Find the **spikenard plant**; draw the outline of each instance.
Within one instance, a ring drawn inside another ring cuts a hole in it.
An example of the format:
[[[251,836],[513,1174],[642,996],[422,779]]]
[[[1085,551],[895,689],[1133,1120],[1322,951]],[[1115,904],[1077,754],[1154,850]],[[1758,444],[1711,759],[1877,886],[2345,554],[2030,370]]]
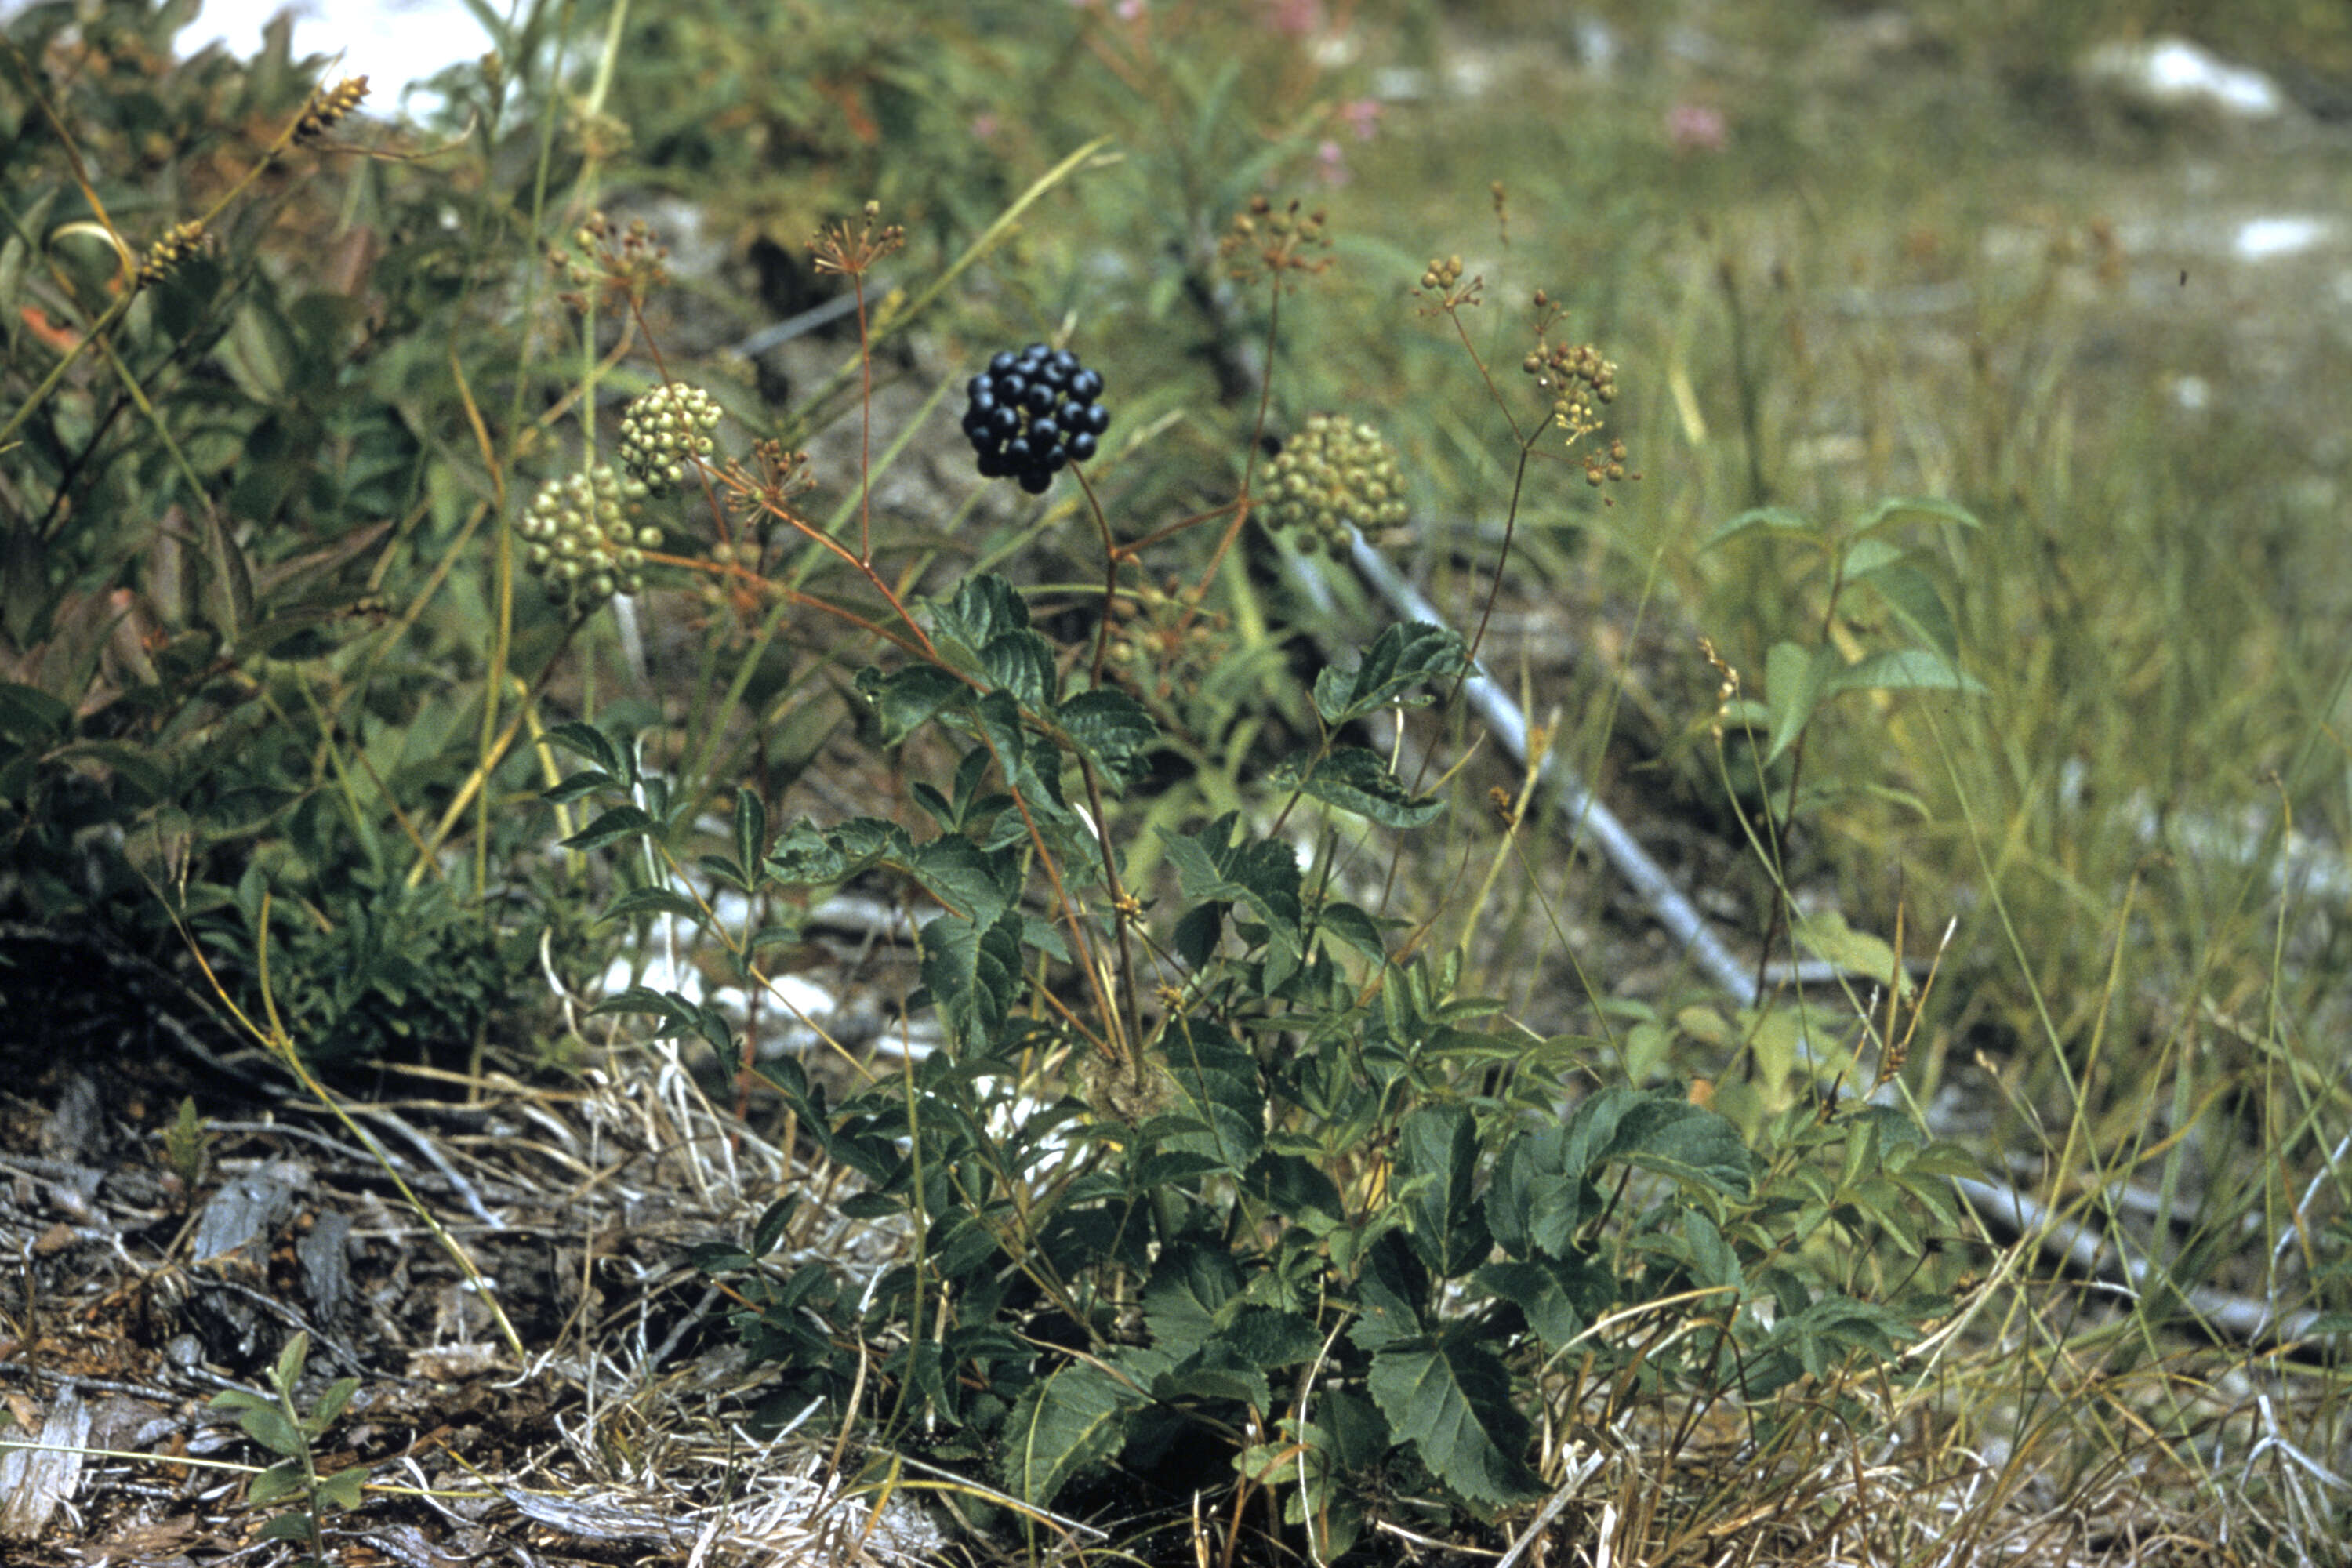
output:
[[[1057,345],[1000,353],[968,384],[964,429],[989,474],[1048,489],[1068,471],[1104,552],[1099,615],[1044,621],[1012,580],[982,571],[924,600],[882,575],[864,509],[829,531],[797,512],[802,459],[769,443],[720,463],[694,438],[660,457],[712,498],[714,580],[834,619],[895,656],[855,682],[907,788],[908,814],[772,827],[761,792],[739,788],[724,845],[709,849],[702,792],[643,768],[635,737],[573,721],[547,738],[589,763],[544,793],[552,805],[600,807],[566,848],[622,851],[607,920],[693,921],[756,993],[762,950],[793,936],[758,914],[855,881],[883,882],[929,904],[908,1011],[935,1015],[943,1042],[835,1101],[793,1060],[765,1068],[800,1138],[857,1186],[841,1211],[903,1228],[904,1259],[856,1289],[807,1246],[816,1214],[790,1194],[759,1218],[747,1243],[701,1247],[694,1260],[735,1292],[741,1342],[778,1379],[757,1417],[772,1431],[824,1405],[875,1442],[982,1468],[1023,1510],[1138,1503],[1118,1466],[1150,1467],[1171,1506],[1218,1495],[1230,1561],[1245,1519],[1323,1562],[1347,1552],[1376,1508],[1445,1527],[1499,1515],[1537,1494],[1547,1458],[1535,1439],[1659,1399],[1766,1401],[1808,1381],[1787,1425],[1833,1414],[1851,1363],[1887,1363],[1948,1301],[1904,1299],[1886,1260],[1921,1256],[1928,1223],[1957,1226],[1943,1179],[1961,1163],[1898,1114],[1814,1094],[1744,1132],[1685,1096],[1600,1079],[1580,1038],[1540,1039],[1462,990],[1461,959],[1349,897],[1339,878],[1349,817],[1394,836],[1429,827],[1447,811],[1354,738],[1371,717],[1458,691],[1473,655],[1456,632],[1396,624],[1312,681],[1291,756],[1229,780],[1241,809],[1135,811],[1174,712],[1136,655],[1163,634],[1215,637],[1202,595],[1258,502],[1323,536],[1361,515],[1384,527],[1400,479],[1376,430],[1326,422],[1317,467],[1270,465],[1265,491],[1141,536],[1223,522],[1207,574],[1171,594],[1129,586],[1140,545],[1119,543],[1086,472],[1123,391]],[[1226,254],[1271,300],[1321,268],[1322,217],[1259,201],[1236,223]],[[1615,370],[1590,346],[1556,345],[1528,361],[1550,405],[1521,448],[1557,426],[1574,443],[1596,432]],[[735,1023],[712,1002],[637,986],[600,1005],[748,1061]],[[856,280],[900,238],[869,203],[864,220],[818,236],[818,263]],[[779,538],[827,558],[856,597],[825,599],[762,574]],[[1447,314],[1473,303],[1477,285],[1444,262],[1423,283]],[[744,898],[744,930],[717,919],[718,889]],[[1616,449],[1584,465],[1596,486],[1622,474]]]
[[[1312,805],[1408,831],[1439,816],[1439,802],[1405,792],[1379,756],[1339,740],[1349,724],[1449,682],[1466,666],[1459,637],[1425,626],[1394,626],[1313,687],[1323,742],[1267,790],[1267,810],[1164,835],[1182,898],[1157,915],[1118,880],[1124,857],[1073,800],[1132,780],[1157,731],[1135,700],[1111,688],[1066,689],[1062,659],[1009,584],[982,576],[929,608],[929,658],[865,679],[887,744],[935,728],[959,750],[950,775],[911,789],[929,822],[797,823],[772,838],[752,792],[738,795],[731,852],[700,858],[707,878],[746,893],[797,893],[882,875],[940,906],[920,932],[922,990],[909,1001],[944,1022],[948,1045],[835,1104],[789,1059],[765,1069],[817,1150],[863,1182],[845,1212],[906,1225],[908,1258],[862,1294],[821,1264],[780,1261],[796,1215],[790,1196],[761,1215],[748,1244],[699,1248],[698,1265],[734,1283],[745,1347],[781,1373],[766,1420],[861,1395],[892,1437],[927,1431],[940,1454],[990,1462],[1009,1491],[1034,1507],[1100,1483],[1121,1457],[1231,1488],[1235,1514],[1265,1492],[1320,1559],[1347,1550],[1372,1497],[1428,1499],[1488,1517],[1536,1494],[1531,1411],[1677,1390],[1761,1401],[1802,1378],[1831,1379],[1853,1358],[1885,1363],[1942,1304],[1872,1288],[1853,1240],[1881,1236],[1916,1258],[1925,1215],[1952,1221],[1941,1178],[1959,1166],[1896,1112],[1809,1102],[1751,1147],[1729,1121],[1678,1095],[1605,1084],[1562,1107],[1578,1047],[1496,1027],[1496,1005],[1456,995],[1457,964],[1433,963],[1333,888],[1328,856],[1303,866],[1285,826]],[[640,988],[605,1003],[733,1053],[734,1028],[712,1005]],[[576,723],[552,734],[593,764],[556,793],[645,792],[627,746]],[[692,823],[657,807],[616,803],[569,843],[684,845]],[[622,896],[614,912],[705,912],[685,894],[650,887]]]
[[[944,760],[908,790],[922,818],[798,822],[775,835],[755,792],[737,792],[729,847],[693,858],[695,808],[639,768],[635,744],[580,722],[550,732],[591,764],[548,793],[604,807],[567,847],[621,847],[663,874],[616,897],[607,916],[697,920],[756,985],[758,951],[789,930],[722,931],[699,885],[767,900],[880,878],[938,906],[919,932],[921,986],[907,1005],[937,1015],[946,1043],[835,1103],[790,1059],[765,1068],[803,1137],[860,1185],[843,1211],[904,1226],[905,1260],[860,1290],[796,1249],[804,1221],[792,1194],[761,1215],[746,1245],[704,1246],[694,1260],[736,1291],[743,1345],[779,1374],[760,1419],[775,1428],[821,1403],[941,1458],[982,1466],[1026,1509],[1114,1487],[1120,1461],[1224,1493],[1235,1531],[1255,1510],[1319,1561],[1346,1552],[1374,1506],[1489,1519],[1538,1494],[1537,1412],[1556,1430],[1659,1395],[1762,1403],[1803,1380],[1833,1387],[1852,1362],[1887,1363],[1948,1301],[1901,1298],[1874,1247],[1918,1258],[1927,1220],[1955,1225],[1943,1179],[1965,1163],[1894,1111],[1809,1099],[1748,1141],[1732,1122],[1680,1095],[1601,1083],[1571,1097],[1584,1041],[1545,1041],[1500,1021],[1496,1004],[1458,994],[1459,958],[1433,963],[1413,934],[1340,895],[1332,833],[1302,863],[1295,822],[1327,812],[1410,833],[1444,815],[1347,734],[1376,712],[1431,701],[1470,668],[1462,637],[1429,625],[1393,626],[1312,683],[1316,742],[1260,781],[1261,806],[1158,835],[1180,896],[1155,901],[1125,879],[1139,843],[1118,841],[1110,798],[1143,781],[1160,728],[1140,701],[1045,634],[1013,584],[984,574],[908,614],[891,639],[907,657],[859,678],[884,746]],[[737,1057],[737,1029],[713,1004],[637,987],[603,1004]]]

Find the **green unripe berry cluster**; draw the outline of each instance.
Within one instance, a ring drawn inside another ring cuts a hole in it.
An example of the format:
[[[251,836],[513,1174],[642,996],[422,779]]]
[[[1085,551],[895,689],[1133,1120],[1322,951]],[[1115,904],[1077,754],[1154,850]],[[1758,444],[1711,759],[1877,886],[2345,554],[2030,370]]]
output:
[[[527,569],[542,579],[549,600],[573,616],[586,616],[616,594],[636,594],[643,591],[644,552],[661,546],[661,530],[643,522],[643,504],[649,492],[644,481],[623,477],[609,465],[599,464],[589,471],[543,484],[517,524]]]
[[[1299,546],[1309,551],[1327,544],[1336,552],[1347,546],[1350,526],[1376,542],[1403,527],[1407,514],[1400,469],[1393,454],[1372,426],[1326,415],[1310,416],[1301,432],[1288,441],[1269,467],[1260,517],[1270,530],[1296,530]]]
[[[688,462],[708,458],[713,449],[712,432],[722,416],[718,403],[698,387],[672,383],[653,389],[631,402],[621,419],[618,453],[623,467],[634,478],[653,488],[683,482]]]

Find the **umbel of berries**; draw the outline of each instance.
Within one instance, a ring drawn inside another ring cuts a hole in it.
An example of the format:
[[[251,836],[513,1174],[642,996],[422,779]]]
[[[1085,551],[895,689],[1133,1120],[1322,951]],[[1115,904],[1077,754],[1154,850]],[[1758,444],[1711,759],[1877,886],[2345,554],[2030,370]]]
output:
[[[1402,479],[1394,455],[1372,426],[1328,415],[1313,415],[1268,467],[1259,517],[1270,530],[1297,530],[1297,542],[1309,552],[1326,543],[1336,552],[1346,548],[1351,527],[1376,542],[1388,542],[1407,519]]]
[[[979,473],[984,478],[1013,478],[1030,494],[1043,493],[1064,465],[1093,457],[1111,418],[1108,409],[1099,401],[1104,384],[1098,373],[1084,368],[1076,353],[1035,342],[1017,353],[1008,350],[994,354],[986,370],[968,383],[968,406],[961,426],[977,454]]]
[[[617,451],[626,473],[653,489],[683,482],[689,460],[707,458],[714,448],[710,433],[722,416],[719,405],[701,388],[668,382],[634,399],[623,413]]]
[[[644,552],[661,545],[661,531],[640,521],[647,488],[640,481],[621,477],[610,465],[598,464],[591,471],[544,483],[517,524],[527,569],[542,579],[549,600],[573,616],[585,616],[618,593],[634,595],[643,590]]]

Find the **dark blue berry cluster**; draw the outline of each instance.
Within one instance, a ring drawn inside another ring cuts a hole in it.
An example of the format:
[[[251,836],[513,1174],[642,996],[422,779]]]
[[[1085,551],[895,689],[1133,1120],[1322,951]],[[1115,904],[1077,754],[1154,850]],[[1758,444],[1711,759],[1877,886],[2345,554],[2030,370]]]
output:
[[[983,478],[1012,477],[1030,494],[1043,493],[1062,466],[1092,458],[1109,422],[1109,411],[1099,400],[1104,382],[1098,373],[1083,368],[1076,353],[1034,342],[1020,352],[1000,351],[969,384],[969,406],[961,425],[978,456],[978,470]]]

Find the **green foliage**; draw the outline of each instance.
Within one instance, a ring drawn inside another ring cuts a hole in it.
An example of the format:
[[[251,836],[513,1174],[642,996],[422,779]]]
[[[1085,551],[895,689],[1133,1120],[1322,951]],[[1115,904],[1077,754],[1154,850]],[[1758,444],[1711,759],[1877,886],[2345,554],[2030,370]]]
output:
[[[320,1568],[327,1560],[322,1531],[327,1516],[359,1507],[367,1473],[362,1466],[324,1475],[319,1474],[312,1453],[314,1445],[341,1415],[359,1388],[360,1379],[347,1376],[329,1384],[305,1413],[295,1396],[310,1350],[308,1333],[297,1332],[271,1368],[267,1394],[232,1389],[214,1396],[211,1408],[232,1413],[249,1438],[279,1459],[253,1477],[247,1487],[247,1500],[256,1508],[269,1508],[292,1499],[294,1505],[271,1518],[262,1528],[260,1539],[294,1542],[304,1549],[303,1568]]]
[[[1853,658],[1831,640],[1810,648],[1793,642],[1777,642],[1767,655],[1765,702],[1727,708],[1725,720],[1759,721],[1769,733],[1761,765],[1770,767],[1796,742],[1824,702],[1845,692],[1941,689],[1982,693],[1985,687],[1962,670],[1953,618],[1936,583],[1909,552],[1881,537],[1884,531],[1904,515],[1926,516],[1972,529],[1981,526],[1968,510],[1953,503],[1929,498],[1881,500],[1845,528],[1825,529],[1782,507],[1750,509],[1723,524],[1707,542],[1713,547],[1750,533],[1769,533],[1797,540],[1824,558],[1828,574],[1824,622],[1835,626],[1841,596],[1856,586],[1868,589],[1879,605],[1912,639],[1912,643]]]
[[[316,108],[281,31],[262,57],[167,65],[188,5],[34,6],[0,66],[0,853],[5,912],[171,952],[184,931],[241,1005],[266,1000],[322,1059],[512,1038],[530,1029],[538,944],[577,976],[653,921],[702,928],[702,957],[755,984],[795,910],[851,883],[925,910],[918,991],[945,1043],[892,1078],[829,1092],[790,1061],[768,1070],[804,1141],[854,1180],[843,1207],[903,1229],[903,1258],[854,1286],[799,1246],[812,1208],[785,1200],[695,1259],[740,1298],[735,1327],[772,1370],[763,1424],[779,1426],[814,1399],[1035,1506],[1108,1506],[1128,1477],[1177,1463],[1241,1519],[1253,1498],[1328,1563],[1379,1509],[1495,1518],[1537,1494],[1536,1432],[1572,1430],[1598,1407],[1737,1398],[1789,1430],[1837,1410],[1846,1379],[1900,1382],[1920,1326],[1949,1306],[1924,1265],[1958,1226],[1948,1181],[1976,1166],[1863,1089],[1853,1007],[1603,995],[1596,1019],[1538,1040],[1480,987],[1520,993],[1366,888],[1462,844],[1460,784],[1409,772],[1363,742],[1395,710],[1448,700],[1473,664],[1456,634],[1388,625],[1354,656],[1269,584],[1288,545],[1248,527],[1304,410],[1376,403],[1395,415],[1382,514],[1492,502],[1509,476],[1514,550],[1490,564],[1513,592],[1678,578],[1691,615],[1751,669],[1749,693],[1717,710],[1651,703],[1717,755],[1795,952],[1919,1005],[1895,944],[1832,913],[1800,913],[1793,853],[1852,868],[1878,848],[1841,809],[1861,800],[1927,823],[1939,893],[1976,867],[1961,773],[1980,767],[2048,900],[2029,938],[2078,966],[2108,913],[2057,813],[2055,773],[2077,733],[2158,722],[2115,702],[2119,669],[2070,689],[2055,752],[2002,733],[2019,693],[2053,689],[2118,640],[2018,584],[2052,559],[2042,453],[1996,455],[1958,487],[1980,500],[1781,504],[1774,413],[1788,376],[1737,264],[1717,270],[1731,330],[1714,333],[1638,205],[1669,188],[1616,113],[1525,184],[1493,194],[1503,248],[1573,258],[1566,280],[1676,335],[1647,356],[1696,385],[1652,411],[1690,435],[1688,487],[1708,521],[1744,506],[1705,550],[1654,486],[1602,528],[1577,485],[1542,492],[1559,426],[1505,410],[1507,441],[1433,353],[1344,312],[1381,300],[1421,264],[1343,231],[1337,256],[1368,276],[1296,289],[1330,259],[1263,195],[1364,90],[1377,47],[1349,65],[1236,4],[1188,10],[1185,36],[1112,6],[556,7],[487,17],[499,64],[447,73],[449,136],[431,159],[363,157],[270,137]],[[800,445],[977,343],[1085,333],[1122,422],[1082,492],[1034,508],[864,505],[924,427],[876,431],[831,511],[804,507]],[[767,410],[736,367],[689,364],[676,344],[652,237],[596,210],[625,186],[690,195],[772,278],[767,315],[854,286],[860,335],[816,389]],[[529,498],[575,489],[615,432],[596,423],[606,392],[692,409],[682,444],[625,433],[679,491],[642,500],[652,521],[572,540],[672,660],[646,686],[596,588],[561,608],[516,591],[533,562]],[[356,1500],[357,1474],[319,1478],[308,1452],[343,1399],[296,1406],[300,1341],[268,1397],[223,1396],[278,1461],[254,1500],[316,1555],[320,1520]],[[2236,567],[2200,530],[2163,554],[2168,594],[2129,607],[2141,650],[2218,626]],[[2261,1040],[2261,1065],[2231,1087],[2326,1144],[2326,1067]],[[738,1024],[717,1001],[661,986],[606,996],[601,1008],[743,1059]],[[824,823],[781,804],[810,770],[839,767],[854,736],[877,804]],[[2126,986],[2075,988],[2034,1071],[2066,1075]],[[2151,668],[2223,689],[2275,654],[2209,637]],[[2341,1325],[2348,1246],[2339,1225],[2310,1247],[2324,1325]],[[1703,419],[1729,353],[1743,439],[1707,438]],[[184,1179],[201,1170],[192,1108],[166,1136]],[[554,77],[559,44],[604,36],[593,68]],[[1712,1099],[1663,1087],[1728,1058]],[[2264,752],[2173,742],[2167,763]],[[2179,1111],[2237,1102],[2182,1079]],[[2116,1073],[2147,1127],[2154,1079]],[[2111,826],[2096,847],[2128,864],[2144,852]]]
[[[164,1156],[167,1166],[180,1180],[184,1191],[193,1192],[202,1180],[208,1166],[210,1136],[205,1132],[193,1097],[184,1097],[164,1136]]]
[[[1681,1098],[1615,1085],[1585,1092],[1561,1120],[1562,1084],[1545,1072],[1514,1075],[1499,1095],[1475,1091],[1489,1064],[1518,1060],[1526,1047],[1486,1029],[1496,1005],[1454,994],[1459,967],[1402,958],[1369,915],[1328,896],[1327,873],[1261,826],[1299,807],[1341,724],[1380,707],[1440,695],[1465,666],[1460,638],[1430,627],[1393,627],[1315,689],[1328,737],[1266,806],[1160,836],[1182,898],[1142,924],[1110,917],[1128,893],[1071,803],[1119,789],[1120,763],[1161,743],[1153,723],[1110,688],[1066,693],[1066,667],[1011,583],[984,575],[930,604],[922,658],[859,677],[891,746],[945,740],[940,782],[915,786],[927,830],[874,817],[779,831],[740,796],[733,855],[703,861],[714,879],[755,892],[803,898],[858,879],[896,880],[938,906],[920,929],[923,988],[908,1000],[946,1023],[949,1047],[834,1102],[789,1060],[766,1069],[805,1135],[865,1184],[845,1213],[900,1218],[916,1242],[909,1258],[862,1295],[776,1258],[789,1227],[771,1211],[748,1247],[706,1247],[697,1259],[741,1294],[737,1330],[778,1378],[764,1417],[775,1425],[858,1386],[856,1344],[872,1346],[866,1413],[895,1434],[922,1427],[1030,1506],[1069,1506],[1119,1465],[1208,1443],[1225,1457],[1223,1486],[1278,1492],[1293,1523],[1345,1533],[1380,1476],[1438,1489],[1467,1514],[1491,1516],[1535,1495],[1531,1418],[1545,1363],[1569,1350],[1590,1356],[1597,1373],[1764,1399],[1796,1382],[1835,1380],[1853,1361],[1888,1367],[1935,1302],[1895,1299],[1862,1260],[1883,1235],[1915,1253],[1924,1223],[1954,1222],[1923,1139],[1870,1111],[1790,1113],[1753,1147],[1731,1122]],[[593,764],[553,792],[569,802],[630,792],[629,746],[577,725],[551,737]],[[726,1019],[681,995],[633,992],[604,1005],[735,1054]],[[1134,1009],[1118,984],[1070,1006],[1050,996],[1118,973],[1138,949],[1160,955],[1159,1010]],[[614,803],[572,844],[664,844],[677,823]],[[1120,714],[1118,746],[1077,739],[1068,715],[1084,700]],[[1660,1341],[1606,1325],[1648,1317],[1705,1328]],[[1281,1429],[1294,1463],[1233,1435]],[[1067,1052],[1074,1073],[1043,1074],[1040,1054]]]
[[[8,190],[0,314],[9,348],[0,384],[9,515],[0,525],[0,836],[10,911],[35,921],[102,926],[129,947],[168,959],[190,931],[215,944],[228,994],[259,1016],[258,907],[265,890],[276,899],[272,984],[311,1049],[327,1056],[460,1046],[523,1014],[530,942],[493,910],[488,886],[520,843],[509,824],[499,858],[443,865],[423,839],[475,762],[483,672],[448,679],[468,661],[465,617],[430,611],[450,574],[478,586],[479,564],[460,562],[497,487],[461,422],[466,384],[499,385],[515,362],[495,335],[464,332],[467,291],[506,270],[492,249],[512,188],[457,192],[438,176],[310,150],[293,132],[320,105],[310,64],[289,58],[282,27],[252,62],[213,52],[174,66],[171,40],[194,7],[113,2],[97,8],[34,6],[12,16],[0,85],[0,181]],[[340,258],[335,268],[279,266],[285,237]],[[215,169],[249,171],[226,189]]]

